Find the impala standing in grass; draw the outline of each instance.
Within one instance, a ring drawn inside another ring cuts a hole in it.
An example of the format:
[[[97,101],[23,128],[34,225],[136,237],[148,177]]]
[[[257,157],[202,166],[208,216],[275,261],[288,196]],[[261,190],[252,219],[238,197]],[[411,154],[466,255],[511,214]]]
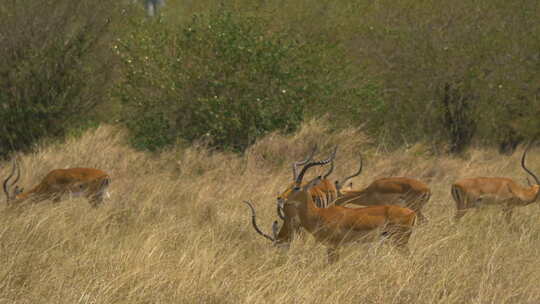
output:
[[[3,188],[8,204],[13,205],[20,203],[28,199],[38,202],[48,199],[52,199],[56,202],[60,200],[63,195],[67,194],[75,196],[83,196],[87,198],[91,205],[95,207],[101,203],[104,197],[108,197],[108,187],[111,183],[111,179],[107,173],[98,169],[86,168],[57,169],[49,172],[40,183],[30,190],[25,192],[17,184],[20,177],[20,168],[15,160],[10,175],[3,181]],[[10,182],[16,172],[17,174],[16,179]]]
[[[329,175],[333,172],[334,166],[334,162],[336,155],[337,150],[337,146],[336,146],[328,159],[331,165],[330,169],[322,176],[319,179],[319,183],[310,189],[309,191],[318,207],[326,207],[333,201],[337,198],[338,194],[335,184],[328,179]],[[309,157],[303,161],[293,163],[293,181],[291,185],[284,191],[278,195],[278,199],[286,199],[291,192],[295,185],[295,181],[297,177],[297,170],[298,166],[304,165],[308,163],[313,157],[315,153],[315,149],[313,149]]]
[[[520,185],[510,178],[500,177],[482,177],[461,179],[455,182],[451,188],[451,193],[456,205],[456,209],[455,220],[459,220],[470,208],[477,208],[484,205],[502,205],[507,223],[511,220],[514,207],[528,205],[537,201],[539,196],[540,188],[540,182],[536,175],[525,166],[525,161],[526,155],[533,142],[532,140],[524,151],[521,160],[521,165],[525,172],[532,176],[536,184],[525,187]]]
[[[339,196],[333,203],[339,206],[349,204],[365,206],[386,205],[390,204],[399,205],[403,205],[415,211],[418,216],[420,222],[427,222],[427,218],[423,215],[422,210],[429,200],[431,196],[430,188],[425,184],[415,179],[404,177],[392,177],[377,179],[365,188],[361,190],[341,190],[348,180],[359,175],[362,171],[363,163],[361,158],[359,170],[354,174],[346,178],[341,182],[336,181],[336,186]]]
[[[338,258],[338,248],[343,244],[357,242],[370,242],[378,240],[384,235],[389,238],[399,251],[408,255],[409,250],[407,244],[416,220],[416,213],[410,209],[391,205],[377,206],[362,208],[350,208],[332,205],[326,208],[318,208],[315,204],[309,189],[319,182],[320,176],[303,186],[302,181],[306,172],[310,167],[327,164],[329,160],[317,162],[312,162],[304,166],[302,170],[296,179],[294,187],[286,200],[282,199],[278,200],[278,210],[282,208],[284,223],[278,232],[278,222],[274,222],[271,236],[264,233],[257,227],[255,210],[249,202],[245,202],[250,208],[252,212],[252,224],[257,233],[272,241],[276,246],[287,245],[291,242],[294,231],[292,221],[298,221],[299,225],[313,235],[316,241],[326,245],[327,249],[329,262],[333,264]]]

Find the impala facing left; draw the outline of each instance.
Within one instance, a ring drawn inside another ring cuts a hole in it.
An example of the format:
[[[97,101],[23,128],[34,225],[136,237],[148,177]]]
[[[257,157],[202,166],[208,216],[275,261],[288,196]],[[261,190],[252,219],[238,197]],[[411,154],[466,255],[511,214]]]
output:
[[[20,177],[20,169],[18,164],[14,161],[10,175],[3,181],[3,188],[8,205],[15,205],[30,199],[35,202],[39,202],[47,199],[51,199],[55,202],[60,201],[63,195],[84,196],[92,206],[97,207],[104,199],[109,197],[108,188],[111,182],[110,176],[105,172],[101,170],[92,168],[82,168],[56,169],[49,172],[38,185],[26,192],[16,184]],[[17,172],[15,179],[10,181]]]

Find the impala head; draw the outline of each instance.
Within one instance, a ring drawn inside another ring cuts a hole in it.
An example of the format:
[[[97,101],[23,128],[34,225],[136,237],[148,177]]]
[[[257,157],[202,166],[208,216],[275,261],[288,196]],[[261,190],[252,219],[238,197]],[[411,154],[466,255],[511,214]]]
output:
[[[307,191],[311,187],[319,182],[321,177],[320,176],[311,181],[307,184],[301,187],[302,180],[307,170],[308,169],[314,166],[327,164],[333,160],[332,155],[329,159],[317,162],[306,164],[296,178],[290,193],[292,196],[287,200],[282,197],[277,198],[277,215],[283,222],[282,226],[278,229],[278,221],[274,221],[272,225],[272,234],[270,235],[263,232],[258,226],[256,222],[256,213],[254,208],[250,202],[244,201],[250,209],[252,214],[252,225],[257,233],[269,240],[277,247],[281,248],[288,249],[294,235],[294,232],[298,230],[299,226],[298,213],[296,208],[299,201],[302,202],[302,194],[307,195],[307,199],[311,199]],[[294,200],[290,199],[294,196]]]
[[[534,179],[535,183],[536,184],[531,185],[528,178],[527,179],[529,185],[536,193],[540,192],[540,181],[536,175],[525,166],[525,161],[526,155],[529,149],[532,145],[535,140],[534,138],[527,146],[522,156],[521,161],[521,165],[524,170]]]
[[[311,162],[307,164],[303,167],[301,171],[298,175],[288,196],[286,199],[282,198],[278,198],[278,202],[285,206],[289,206],[294,205],[295,207],[299,207],[299,205],[304,204],[306,201],[311,199],[311,195],[309,194],[308,190],[317,185],[321,182],[322,177],[318,176],[307,183],[303,185],[302,182],[305,174],[309,168],[316,166],[322,166],[327,164],[333,161],[335,154],[324,160],[315,162]],[[287,218],[287,214],[285,211],[285,215]]]
[[[358,176],[362,172],[363,166],[363,160],[361,154],[360,157],[360,166],[357,172],[356,172],[352,175],[347,177],[340,182],[341,181],[336,180],[335,183],[336,188],[338,192],[338,194],[341,194],[340,190],[343,189],[344,186],[346,186],[346,182],[352,178]],[[352,183],[351,181],[350,186],[352,189]]]
[[[14,159],[12,169],[10,175],[4,180],[3,185],[3,189],[6,196],[6,202],[9,203],[17,199],[19,195],[23,192],[23,188],[18,188],[20,187],[16,184],[19,180],[20,176],[20,169],[17,162]],[[14,180],[10,182],[10,181],[13,177],[15,173],[17,174]],[[12,190],[9,188],[13,188]]]
[[[292,226],[294,222],[294,218],[286,217],[283,213],[283,207],[278,204],[277,208],[278,212],[278,215],[284,222],[280,229],[279,227],[278,221],[274,221],[272,225],[271,233],[273,234],[269,235],[263,232],[258,226],[256,222],[256,213],[254,208],[250,202],[244,201],[250,209],[252,214],[252,225],[257,233],[269,240],[273,243],[273,245],[279,248],[288,249],[293,236],[295,230]]]
[[[278,201],[280,200],[287,199],[295,185],[298,174],[297,175],[298,166],[302,166],[305,165],[312,160],[313,157],[315,152],[316,152],[316,148],[313,148],[312,152],[308,158],[302,161],[293,163],[293,181],[291,185],[285,190],[280,194],[278,192],[278,198],[277,196]],[[331,163],[331,167],[328,171],[328,172],[324,174],[323,178],[327,178],[333,171],[334,167],[334,161],[338,147],[336,146],[328,159]]]

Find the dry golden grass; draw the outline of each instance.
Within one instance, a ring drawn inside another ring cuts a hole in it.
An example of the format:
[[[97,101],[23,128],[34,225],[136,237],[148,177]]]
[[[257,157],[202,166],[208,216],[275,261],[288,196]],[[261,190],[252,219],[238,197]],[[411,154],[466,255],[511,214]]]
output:
[[[98,209],[92,209],[84,199],[68,199],[56,204],[46,202],[13,209],[2,207],[0,225],[0,303],[332,303],[540,303],[540,220],[538,203],[518,209],[511,225],[504,224],[499,207],[468,214],[458,226],[451,221],[455,208],[450,196],[450,184],[457,178],[483,175],[512,177],[523,183],[525,176],[519,165],[520,152],[509,158],[490,150],[471,150],[468,159],[430,156],[419,148],[389,153],[378,152],[358,130],[347,130],[330,135],[322,122],[310,122],[294,136],[271,135],[260,141],[242,157],[232,154],[212,153],[203,147],[169,151],[158,156],[132,151],[124,142],[124,133],[113,127],[103,126],[65,144],[39,148],[35,153],[20,155],[23,171],[22,184],[28,187],[36,183],[51,169],[81,166],[101,168],[112,175],[111,199]],[[273,248],[270,243],[255,233],[250,225],[249,211],[241,200],[252,199],[259,213],[259,222],[267,231],[275,218],[275,196],[291,179],[290,163],[305,156],[314,142],[326,152],[336,143],[340,143],[336,176],[348,175],[357,168],[359,152],[366,156],[365,173],[353,180],[355,187],[365,186],[374,178],[391,175],[404,175],[421,179],[432,187],[433,195],[426,212],[431,222],[416,229],[410,243],[412,258],[406,259],[394,252],[390,246],[372,244],[344,247],[340,262],[327,265],[325,250],[306,235],[296,238],[288,254]],[[540,173],[538,150],[532,149],[527,163],[534,170]],[[11,166],[0,162],[0,175],[5,177]]]

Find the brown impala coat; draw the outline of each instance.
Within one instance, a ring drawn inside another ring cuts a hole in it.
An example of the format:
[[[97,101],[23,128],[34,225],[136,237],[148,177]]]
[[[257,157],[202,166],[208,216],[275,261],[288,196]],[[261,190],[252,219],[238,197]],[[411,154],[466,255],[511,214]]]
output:
[[[366,206],[371,206],[389,204],[403,205],[415,211],[418,216],[420,221],[427,221],[422,212],[423,207],[427,204],[431,196],[430,188],[425,184],[415,179],[404,177],[390,177],[376,180],[367,187],[361,190],[342,190],[340,197],[335,200],[334,204],[339,205],[352,204]]]
[[[8,203],[13,204],[20,203],[31,198],[36,200],[37,202],[52,198],[56,201],[59,201],[62,195],[67,194],[86,197],[93,206],[96,206],[102,202],[104,196],[108,196],[107,189],[111,181],[109,175],[105,172],[101,170],[92,168],[82,168],[56,169],[49,172],[40,183],[28,191],[24,192],[16,184],[19,177],[19,170],[15,163],[11,175],[3,182],[4,190]],[[14,173],[17,168],[18,175],[16,180],[9,185],[9,181]],[[9,191],[9,187],[16,186],[10,195]]]
[[[337,145],[334,150],[326,161],[324,162],[329,161],[331,163],[331,167],[329,171],[323,176],[318,177],[319,182],[308,190],[318,207],[325,207],[327,206],[338,197],[338,191],[334,183],[329,180],[328,177],[333,171],[334,167],[334,162],[337,150]],[[287,199],[296,184],[295,180],[297,177],[297,166],[307,164],[312,158],[314,154],[315,150],[314,149],[312,153],[306,160],[302,161],[293,163],[293,182],[278,196],[278,200]]]
[[[524,206],[538,201],[540,190],[540,181],[534,173],[525,167],[525,160],[526,154],[533,142],[532,140],[524,151],[521,160],[521,167],[535,180],[536,184],[525,187],[518,184],[513,180],[509,178],[499,177],[488,177],[468,178],[459,180],[454,183],[451,188],[451,193],[456,205],[456,210],[455,219],[458,220],[471,208],[476,208],[485,205],[503,205],[503,210],[507,221],[511,220],[514,206]]]
[[[273,226],[273,236],[269,236],[261,232],[255,222],[255,212],[252,206],[247,202],[252,210],[252,224],[258,233],[273,241],[277,245],[288,245],[295,230],[291,228],[295,221],[315,237],[317,241],[327,245],[329,261],[332,262],[338,260],[337,249],[342,244],[354,242],[369,242],[379,239],[381,235],[388,235],[394,245],[403,252],[408,253],[407,244],[417,217],[413,210],[397,206],[376,206],[364,208],[348,208],[340,206],[330,206],[326,208],[317,208],[308,190],[318,181],[313,181],[304,186],[300,187],[303,176],[307,169],[315,165],[325,164],[321,161],[308,164],[302,170],[293,189],[286,200],[282,200],[277,203],[282,206],[284,217],[284,223],[278,233],[276,221]]]

